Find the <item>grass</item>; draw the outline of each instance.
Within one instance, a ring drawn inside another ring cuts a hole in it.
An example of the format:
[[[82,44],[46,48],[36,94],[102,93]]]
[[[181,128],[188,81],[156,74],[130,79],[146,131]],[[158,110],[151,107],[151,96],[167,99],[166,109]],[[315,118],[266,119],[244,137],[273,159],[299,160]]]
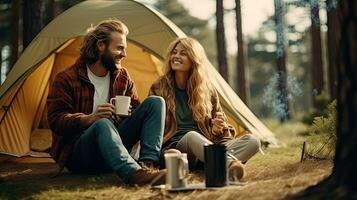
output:
[[[6,179],[6,173],[2,169],[4,165],[0,162],[0,174],[4,180],[0,184],[0,199],[100,199],[114,199],[133,200],[148,199],[152,200],[161,199],[183,199],[187,200],[200,199],[209,200],[217,199],[221,200],[238,199],[282,199],[288,195],[298,192],[309,186],[317,183],[326,177],[331,173],[332,165],[331,161],[325,160],[308,160],[300,162],[302,142],[313,136],[306,136],[307,127],[300,123],[292,122],[281,124],[274,121],[267,121],[266,123],[274,132],[277,137],[281,142],[281,148],[268,148],[264,150],[265,156],[259,153],[250,160],[246,165],[247,176],[243,179],[248,183],[244,186],[215,190],[200,190],[176,193],[170,193],[166,191],[144,187],[127,187],[121,184],[117,177],[113,174],[107,174],[98,176],[88,175],[75,175],[66,173],[56,178],[49,178],[50,170],[52,164],[41,163],[34,165],[26,164],[10,166],[13,169],[11,173],[18,173],[19,175]],[[203,181],[203,172],[194,172],[190,178],[190,182],[196,182]]]

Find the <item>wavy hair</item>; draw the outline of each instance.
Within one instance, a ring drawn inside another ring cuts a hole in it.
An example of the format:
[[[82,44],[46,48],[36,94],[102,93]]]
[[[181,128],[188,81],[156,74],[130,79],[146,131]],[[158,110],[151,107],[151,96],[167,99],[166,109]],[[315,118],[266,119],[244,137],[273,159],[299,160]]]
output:
[[[161,80],[161,87],[160,94],[165,98],[167,105],[168,109],[175,110],[175,96],[174,92],[175,76],[175,71],[172,70],[171,63],[170,61],[172,52],[179,43],[184,47],[187,52],[188,56],[192,63],[190,74],[187,83],[186,89],[188,96],[188,103],[189,107],[192,111],[193,117],[196,121],[203,120],[206,116],[211,117],[212,104],[211,102],[212,86],[207,79],[207,74],[206,69],[208,65],[211,65],[205,53],[204,49],[198,41],[194,39],[189,37],[179,38],[174,41],[169,45],[166,56],[165,61],[165,73]]]
[[[119,32],[117,33],[128,35],[129,31],[126,25],[119,20],[115,19],[109,19],[101,22],[97,25],[95,27],[91,27],[87,30],[87,34],[84,36],[82,44],[80,50],[80,54],[83,59],[85,63],[92,64],[96,62],[99,58],[99,53],[98,48],[97,46],[98,42],[103,42],[108,46],[110,42],[110,34],[113,32]]]

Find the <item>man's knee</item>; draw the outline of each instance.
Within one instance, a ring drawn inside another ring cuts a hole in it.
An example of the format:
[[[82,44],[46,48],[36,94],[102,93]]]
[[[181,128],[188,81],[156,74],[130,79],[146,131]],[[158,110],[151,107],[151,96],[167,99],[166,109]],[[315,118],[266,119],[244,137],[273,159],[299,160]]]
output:
[[[112,125],[112,121],[106,118],[102,118],[100,119],[99,119],[93,123],[93,127],[94,126],[97,128],[102,128],[111,127]]]
[[[115,126],[114,126],[112,121],[106,118],[102,118],[98,120],[93,123],[92,126],[94,126],[95,132],[98,133],[102,134],[103,133],[108,132],[112,129],[115,129]]]
[[[143,103],[152,105],[156,107],[164,107],[165,105],[165,101],[162,97],[153,95],[152,95],[150,96],[149,96],[145,99]]]

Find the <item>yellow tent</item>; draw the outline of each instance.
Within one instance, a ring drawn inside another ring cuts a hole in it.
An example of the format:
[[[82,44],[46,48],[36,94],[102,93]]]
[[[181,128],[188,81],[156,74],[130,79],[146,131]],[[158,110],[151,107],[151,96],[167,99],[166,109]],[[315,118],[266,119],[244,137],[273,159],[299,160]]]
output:
[[[57,72],[72,64],[79,55],[79,46],[87,28],[109,18],[117,18],[124,22],[129,28],[127,56],[123,64],[128,70],[138,89],[140,100],[144,99],[147,95],[151,83],[164,73],[162,60],[169,43],[178,37],[186,36],[178,27],[165,17],[156,11],[140,3],[131,0],[109,1],[101,1],[93,0],[81,3],[64,12],[44,28],[25,50],[12,69],[0,89],[0,153],[20,156],[30,154],[31,148],[36,150],[37,146],[30,146],[37,141],[41,135],[50,135],[46,115],[46,100],[49,86]],[[239,124],[252,132],[262,140],[273,144],[277,142],[273,135],[254,115],[244,104],[213,67],[210,71],[212,81],[219,93],[224,109],[232,122],[237,128]],[[41,141],[37,147],[42,149]]]

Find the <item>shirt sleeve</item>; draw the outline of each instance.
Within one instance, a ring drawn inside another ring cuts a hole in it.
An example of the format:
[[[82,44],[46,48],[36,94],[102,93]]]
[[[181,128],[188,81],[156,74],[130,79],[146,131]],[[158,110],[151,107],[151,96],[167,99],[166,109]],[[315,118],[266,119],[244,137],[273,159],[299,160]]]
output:
[[[211,111],[212,118],[214,118],[217,112],[222,112],[224,116],[225,116],[225,114],[222,108],[220,103],[218,94],[216,90],[214,88],[212,91],[211,103],[212,101],[212,113]],[[226,122],[227,120],[227,118],[225,117]]]
[[[127,89],[125,95],[125,96],[129,96],[131,97],[131,101],[132,111],[133,111],[140,105],[140,101],[138,95],[135,85],[133,81],[129,75],[127,71],[125,71],[125,72],[127,76]]]
[[[160,96],[157,91],[159,87],[159,80],[155,81],[151,86],[148,94],[148,96],[152,95],[156,95]]]
[[[74,105],[74,90],[71,84],[70,85],[70,80],[68,76],[64,73],[59,73],[56,77],[50,89],[49,94],[47,99],[48,115],[48,120],[52,131],[56,134],[62,136],[69,136],[77,134],[85,129],[81,127],[80,118],[85,115],[82,113],[75,113],[73,105]]]

